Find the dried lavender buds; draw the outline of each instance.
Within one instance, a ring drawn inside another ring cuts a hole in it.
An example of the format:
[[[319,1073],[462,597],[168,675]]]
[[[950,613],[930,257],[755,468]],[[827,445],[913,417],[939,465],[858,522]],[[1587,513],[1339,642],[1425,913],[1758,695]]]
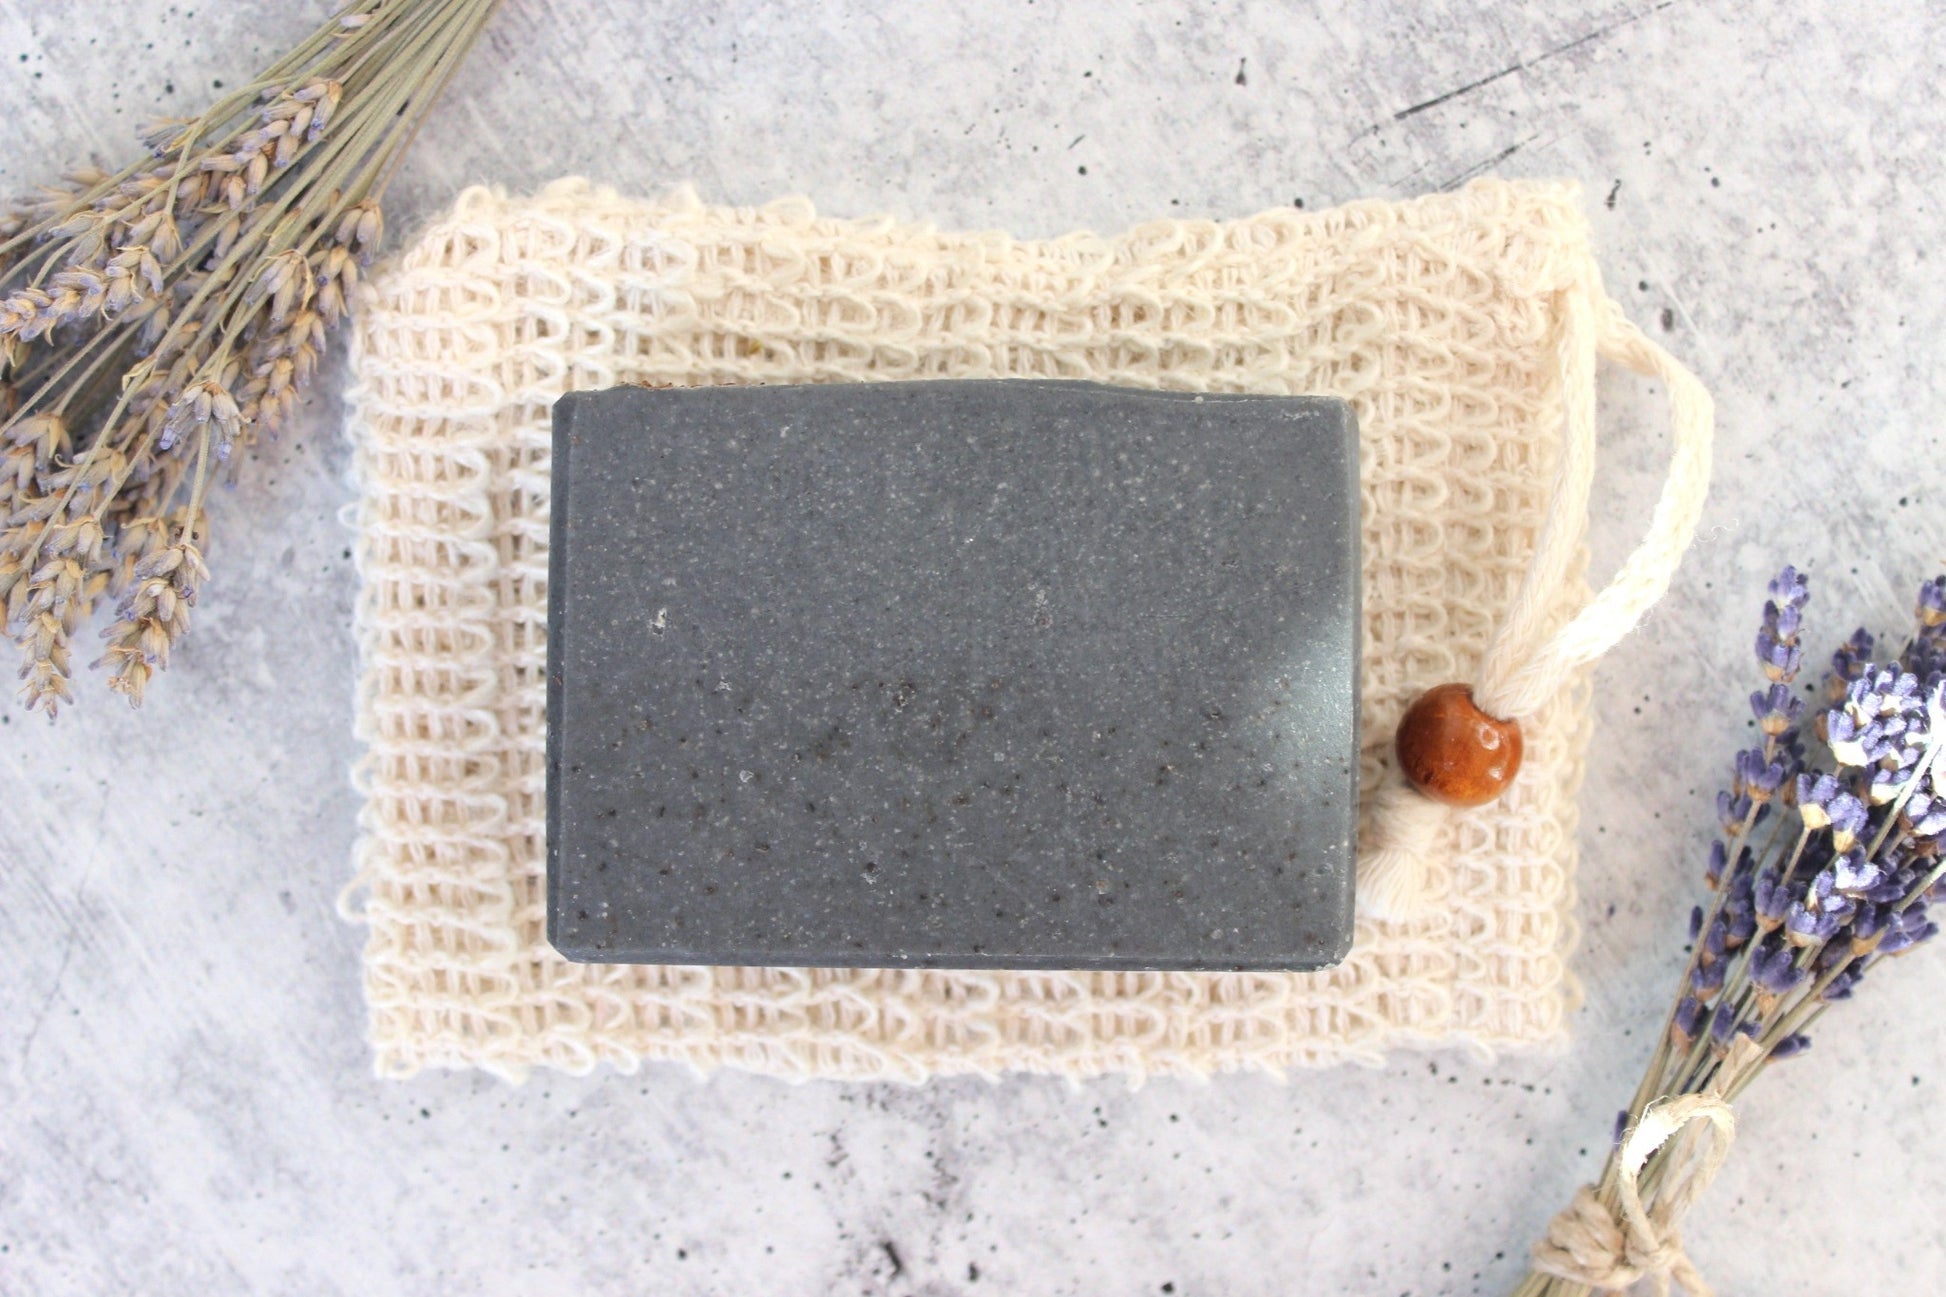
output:
[[[238,451],[288,422],[384,233],[379,196],[415,126],[472,44],[498,0],[358,0],[275,64],[196,118],[159,123],[143,135],[150,156],[115,173],[81,169],[0,214],[0,597],[6,633],[21,650],[20,699],[52,717],[72,696],[74,641],[89,628],[103,599],[114,600],[100,660],[111,687],[136,705],[189,627],[189,613],[206,578],[207,487]]]
[[[1870,971],[1938,934],[1928,907],[1946,901],[1946,785],[1938,763],[1946,738],[1946,576],[1927,581],[1918,594],[1915,630],[1896,654],[1875,659],[1876,640],[1861,628],[1833,655],[1815,712],[1800,697],[1802,611],[1810,596],[1806,579],[1788,566],[1771,585],[1754,651],[1765,682],[1748,700],[1761,742],[1735,755],[1731,786],[1716,799],[1719,828],[1704,874],[1715,900],[1690,915],[1691,956],[1650,1064],[1617,1124],[1616,1144],[1598,1185],[1585,1187],[1536,1248],[1535,1268],[1515,1291],[1525,1297],[1585,1292],[1635,1274],[1682,1281],[1687,1260],[1672,1240],[1677,1206],[1651,1231],[1627,1211],[1623,1183],[1644,1202],[1677,1202],[1693,1169],[1693,1144],[1677,1138],[1632,1161],[1624,1156],[1627,1140],[1659,1104],[1733,1102],[1767,1064],[1804,1053],[1812,1043],[1806,1031],[1835,1003],[1847,1000]]]

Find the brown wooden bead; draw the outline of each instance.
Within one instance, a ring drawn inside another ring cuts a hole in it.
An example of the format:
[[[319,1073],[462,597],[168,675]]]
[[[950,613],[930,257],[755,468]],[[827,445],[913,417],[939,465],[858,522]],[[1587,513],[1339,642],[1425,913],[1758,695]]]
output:
[[[1427,691],[1410,706],[1398,726],[1395,749],[1402,774],[1424,795],[1448,805],[1467,807],[1484,804],[1498,797],[1514,779],[1523,758],[1523,736],[1518,722],[1493,718],[1475,706],[1470,686],[1450,682]]]

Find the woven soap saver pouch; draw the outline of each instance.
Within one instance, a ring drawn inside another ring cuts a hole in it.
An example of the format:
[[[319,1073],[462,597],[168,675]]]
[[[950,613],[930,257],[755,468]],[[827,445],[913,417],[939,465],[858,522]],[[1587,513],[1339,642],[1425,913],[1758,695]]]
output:
[[[1499,746],[1503,730],[1511,728],[1518,765],[1518,721],[1533,714],[1562,688],[1577,668],[1591,664],[1630,631],[1665,591],[1692,537],[1708,488],[1714,404],[1698,380],[1629,321],[1596,282],[1566,295],[1558,356],[1567,427],[1546,519],[1517,595],[1497,627],[1467,694],[1481,744]],[[1559,629],[1549,631],[1548,614],[1571,579],[1594,478],[1596,430],[1596,367],[1599,356],[1666,383],[1674,447],[1667,475],[1645,536],[1605,587]],[[1358,906],[1366,916],[1381,920],[1406,920],[1419,913],[1428,898],[1432,860],[1448,818],[1465,810],[1439,798],[1424,778],[1408,778],[1403,755],[1410,708],[1396,756],[1373,800],[1358,859]]]
[[[1573,944],[1574,801],[1589,729],[1587,667],[1659,596],[1694,526],[1707,467],[1710,404],[1697,383],[1625,322],[1603,294],[1576,187],[1483,178],[1450,193],[1224,220],[1158,220],[1117,233],[1028,240],[879,218],[824,217],[802,198],[738,208],[707,204],[689,189],[646,200],[566,179],[527,196],[474,188],[369,279],[351,340],[347,402],[357,480],[360,846],[345,911],[369,926],[362,962],[376,1070],[397,1077],[428,1067],[479,1067],[511,1079],[538,1065],[574,1072],[660,1060],[783,1076],[917,1081],[954,1074],[1193,1075],[1384,1060],[1393,1049],[1461,1046],[1479,1053],[1560,1044],[1579,992],[1565,960]],[[1328,394],[1351,401],[1361,422],[1363,891],[1356,938],[1345,962],[1318,972],[1125,973],[588,965],[565,962],[544,939],[544,686],[550,406],[570,389],[957,378],[1073,378],[1185,390]],[[1675,415],[1675,463],[1644,545],[1592,601],[1582,573],[1600,355],[1666,382]],[[1458,680],[1485,711],[1522,722],[1526,763],[1505,797],[1468,811],[1427,803],[1396,773],[1390,730],[1418,690]]]

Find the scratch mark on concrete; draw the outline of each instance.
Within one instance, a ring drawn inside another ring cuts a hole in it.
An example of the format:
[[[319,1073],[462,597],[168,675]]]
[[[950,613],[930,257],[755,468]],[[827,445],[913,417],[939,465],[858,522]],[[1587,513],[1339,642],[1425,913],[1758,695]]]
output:
[[[36,1037],[61,989],[65,974],[69,966],[78,937],[78,920],[69,925],[61,957],[52,986],[42,1001],[22,1041],[19,1057],[19,1065],[24,1077],[30,1052]]]
[[[1532,63],[1517,63],[1511,66],[1428,100],[1396,112],[1391,120],[1396,123],[1431,109],[1503,79],[1525,69]]]
[[[1618,31],[1671,6],[1676,0],[1662,0],[1651,8],[1592,31],[1571,41],[1422,102],[1395,112],[1390,121],[1399,122],[1468,94],[1520,72],[1530,69]]]
[[[1491,170],[1515,154],[1538,138],[1538,133],[1515,143],[1489,158],[1472,166],[1443,182],[1435,188],[1442,192],[1450,190],[1470,179]]]

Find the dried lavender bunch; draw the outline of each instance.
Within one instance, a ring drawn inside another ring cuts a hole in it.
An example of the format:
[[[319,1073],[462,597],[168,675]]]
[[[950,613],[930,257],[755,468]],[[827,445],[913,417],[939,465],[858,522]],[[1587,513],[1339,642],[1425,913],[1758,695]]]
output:
[[[5,631],[22,649],[21,699],[52,717],[71,696],[72,644],[104,597],[115,601],[102,659],[111,687],[138,706],[153,672],[166,666],[204,581],[208,520],[203,506],[211,477],[235,452],[288,420],[383,233],[379,197],[417,123],[459,64],[499,0],[355,0],[266,71],[195,118],[163,121],[144,134],[150,155],[114,174],[85,168],[17,203],[0,218],[0,595]]]
[[[1654,1055],[1627,1109],[1618,1115],[1614,1147],[1598,1185],[1584,1187],[1535,1248],[1535,1267],[1516,1291],[1524,1297],[1615,1291],[1646,1278],[1666,1294],[1673,1282],[1692,1294],[1709,1291],[1682,1252],[1677,1221],[1726,1151],[1732,1103],[1766,1066],[1809,1049],[1807,1030],[1832,1005],[1850,998],[1870,971],[1937,935],[1927,906],[1946,898],[1946,787],[1937,762],[1946,731],[1946,576],[1928,581],[1919,592],[1916,630],[1895,655],[1874,660],[1875,639],[1861,628],[1837,651],[1823,679],[1822,703],[1804,727],[1806,704],[1794,691],[1802,664],[1800,633],[1809,584],[1789,566],[1772,582],[1755,646],[1765,685],[1749,697],[1762,742],[1735,755],[1731,788],[1718,795],[1719,831],[1704,874],[1714,899],[1690,915],[1692,953]],[[1726,1133],[1713,1137],[1694,1122],[1704,1117]]]

